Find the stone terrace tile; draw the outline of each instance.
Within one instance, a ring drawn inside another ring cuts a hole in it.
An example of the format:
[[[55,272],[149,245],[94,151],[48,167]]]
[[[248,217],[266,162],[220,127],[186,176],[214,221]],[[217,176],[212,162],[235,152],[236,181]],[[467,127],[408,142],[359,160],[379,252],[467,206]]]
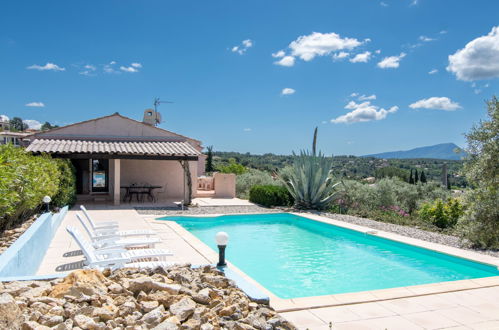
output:
[[[330,307],[314,309],[311,309],[310,312],[328,324],[331,322],[335,323],[340,322],[352,321],[361,319],[361,317],[353,312],[354,311],[349,310],[347,306],[340,306],[336,307]]]
[[[384,307],[376,302],[372,302],[374,303],[369,303],[350,305],[347,306],[348,309],[359,316],[364,319],[376,318],[383,317],[392,316],[396,315],[396,313]]]
[[[492,320],[490,318],[484,315],[465,307],[456,307],[454,308],[436,311],[443,316],[451,319],[463,325],[469,325],[475,323],[484,322]]]
[[[316,327],[328,326],[325,322],[307,310],[298,311],[292,312],[281,313],[281,315],[291,322],[300,329],[316,329]]]
[[[459,326],[460,324],[434,311],[425,312],[403,315],[404,318],[408,320],[417,325],[426,329],[437,329],[449,327]]]

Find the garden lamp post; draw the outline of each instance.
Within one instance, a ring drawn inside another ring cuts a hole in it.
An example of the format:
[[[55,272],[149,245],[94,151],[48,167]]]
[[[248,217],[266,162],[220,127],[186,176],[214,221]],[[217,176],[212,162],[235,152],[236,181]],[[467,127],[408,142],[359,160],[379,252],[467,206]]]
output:
[[[51,197],[49,196],[44,196],[43,199],[43,203],[45,203],[46,207],[46,212],[50,212],[50,210],[49,205],[51,201]]]
[[[217,264],[217,267],[222,267],[226,266],[225,257],[225,249],[228,242],[229,236],[226,232],[218,232],[215,236],[215,240],[217,244],[219,251],[219,260]]]

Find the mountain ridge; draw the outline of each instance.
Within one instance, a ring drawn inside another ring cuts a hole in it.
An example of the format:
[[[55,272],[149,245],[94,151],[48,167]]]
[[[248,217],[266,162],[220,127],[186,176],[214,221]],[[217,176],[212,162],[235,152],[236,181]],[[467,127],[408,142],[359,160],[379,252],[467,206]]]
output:
[[[453,160],[460,160],[467,155],[460,147],[453,143],[443,143],[434,145],[419,147],[407,150],[394,151],[365,155],[360,157],[370,157],[379,158],[394,159],[396,158],[401,159],[424,158],[442,159]],[[456,153],[455,150],[460,150],[460,152]]]

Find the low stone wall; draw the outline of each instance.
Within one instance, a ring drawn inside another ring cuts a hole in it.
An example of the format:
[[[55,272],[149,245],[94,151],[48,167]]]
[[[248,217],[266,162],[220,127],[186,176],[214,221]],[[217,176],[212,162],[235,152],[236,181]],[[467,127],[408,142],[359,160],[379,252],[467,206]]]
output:
[[[131,268],[114,271],[79,270],[72,273],[65,278],[51,281],[37,281],[0,283],[0,328],[17,329],[45,329],[49,327],[60,330],[76,327],[83,329],[190,329],[195,330],[232,329],[242,330],[251,329],[295,329],[295,327],[281,317],[269,306],[253,302],[215,267],[207,266],[193,269],[188,265],[168,268],[158,268],[153,271],[140,270]]]

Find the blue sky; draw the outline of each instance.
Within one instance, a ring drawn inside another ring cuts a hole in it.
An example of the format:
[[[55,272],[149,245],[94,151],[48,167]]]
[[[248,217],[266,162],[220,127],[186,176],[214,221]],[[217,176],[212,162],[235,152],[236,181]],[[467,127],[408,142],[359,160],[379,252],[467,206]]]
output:
[[[151,106],[155,96],[175,103],[159,106],[164,120],[160,127],[199,139],[216,150],[284,154],[309,146],[314,127],[319,125],[319,147],[327,153],[359,155],[450,142],[465,146],[464,134],[476,122],[486,117],[484,101],[497,93],[499,70],[499,1],[414,0],[270,1],[158,1],[96,1],[4,1],[0,6],[0,114],[62,125],[106,115],[116,112],[140,120],[144,109]]]

